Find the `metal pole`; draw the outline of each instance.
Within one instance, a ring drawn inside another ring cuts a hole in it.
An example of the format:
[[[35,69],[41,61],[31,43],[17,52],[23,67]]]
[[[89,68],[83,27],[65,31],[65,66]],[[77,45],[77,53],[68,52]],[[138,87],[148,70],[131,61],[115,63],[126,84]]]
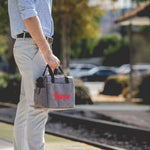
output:
[[[129,57],[130,61],[129,59],[130,63],[130,79],[129,83],[130,87],[130,94],[129,92],[130,95],[129,100],[132,101],[132,97],[133,83],[133,75],[132,77],[133,71],[133,55],[132,42],[133,44],[132,37],[132,24],[130,24],[129,27],[129,48],[130,46],[129,50],[129,54],[130,56]]]

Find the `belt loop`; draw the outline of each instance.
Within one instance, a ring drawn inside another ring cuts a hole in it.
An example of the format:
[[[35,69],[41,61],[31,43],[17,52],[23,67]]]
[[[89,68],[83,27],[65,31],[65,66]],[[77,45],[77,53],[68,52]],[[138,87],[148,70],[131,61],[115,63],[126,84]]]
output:
[[[25,37],[26,33],[24,31],[23,36],[24,41],[25,39]]]

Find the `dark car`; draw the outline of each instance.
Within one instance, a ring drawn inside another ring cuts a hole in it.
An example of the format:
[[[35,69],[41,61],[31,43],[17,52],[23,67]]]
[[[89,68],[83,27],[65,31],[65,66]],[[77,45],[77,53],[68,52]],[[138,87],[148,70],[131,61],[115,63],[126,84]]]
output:
[[[114,68],[108,67],[96,67],[92,69],[87,72],[88,73],[79,77],[79,78],[83,80],[84,81],[104,81],[108,76],[112,75],[116,75],[117,73]]]

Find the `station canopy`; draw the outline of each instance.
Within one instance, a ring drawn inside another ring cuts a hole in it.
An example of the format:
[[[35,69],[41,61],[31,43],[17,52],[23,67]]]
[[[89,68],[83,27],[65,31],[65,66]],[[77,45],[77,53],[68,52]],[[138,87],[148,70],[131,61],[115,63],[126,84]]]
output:
[[[140,5],[136,8],[126,13],[122,16],[116,20],[115,19],[115,23],[116,23],[123,26],[131,25],[140,26],[146,25],[150,25],[150,2],[145,2],[147,3],[144,3]]]

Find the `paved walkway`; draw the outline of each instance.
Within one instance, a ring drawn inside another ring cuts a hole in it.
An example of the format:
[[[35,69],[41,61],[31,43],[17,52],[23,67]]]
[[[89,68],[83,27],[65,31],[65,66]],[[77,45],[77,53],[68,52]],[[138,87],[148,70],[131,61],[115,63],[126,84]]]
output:
[[[77,105],[75,110],[79,110],[89,112],[96,112],[97,114],[106,116],[116,120],[119,120],[128,124],[134,125],[140,127],[150,129],[150,116],[149,118],[150,112],[150,105],[142,105],[123,103],[112,103],[108,102],[110,103],[103,103],[91,105]],[[97,150],[100,148],[97,148],[81,143],[68,140],[54,136],[45,134],[46,144],[46,150]],[[0,122],[0,150],[12,150],[12,136],[13,126],[11,125],[5,124]],[[14,122],[14,118],[16,110],[15,106],[14,108],[1,108],[0,111],[0,120],[2,120],[8,122]]]
[[[104,82],[84,82],[84,85],[88,87],[90,92],[91,97],[92,95],[96,95],[100,93],[98,92],[102,92],[104,88]]]
[[[0,149],[3,150],[13,150],[12,143],[11,141],[6,140],[2,138],[0,138]]]
[[[45,133],[46,149],[47,150],[100,150],[102,149],[91,146],[88,145],[83,143],[71,141],[72,140],[67,140],[63,138],[58,137],[46,134]],[[12,138],[13,132],[13,126],[5,123],[1,123],[0,121],[0,150],[13,150],[13,143],[12,145],[13,136]]]

